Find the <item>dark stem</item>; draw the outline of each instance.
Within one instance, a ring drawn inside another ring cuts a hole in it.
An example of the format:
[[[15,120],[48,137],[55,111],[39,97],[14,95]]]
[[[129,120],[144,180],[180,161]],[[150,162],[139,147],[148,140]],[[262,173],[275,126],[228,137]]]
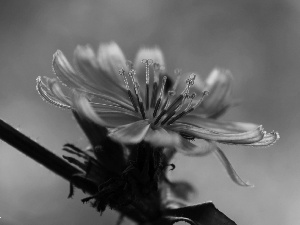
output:
[[[93,195],[98,192],[97,186],[92,184],[88,184],[72,179],[73,175],[77,174],[82,173],[82,171],[74,167],[61,158],[29,138],[11,126],[0,119],[0,138],[7,143],[37,162],[43,165],[48,169],[62,177],[66,180],[73,183],[76,187],[82,189],[83,191]],[[125,215],[129,218],[137,222],[145,222],[149,219],[147,215],[142,215],[140,209],[133,207],[123,207],[116,209],[121,213]]]

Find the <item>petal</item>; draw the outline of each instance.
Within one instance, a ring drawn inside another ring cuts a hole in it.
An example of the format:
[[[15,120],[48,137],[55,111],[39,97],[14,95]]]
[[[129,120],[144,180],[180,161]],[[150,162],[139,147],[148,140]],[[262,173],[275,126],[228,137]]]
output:
[[[174,132],[165,130],[166,129],[160,128],[155,130],[151,129],[150,128],[144,140],[150,143],[154,146],[173,147],[181,144],[181,136]]]
[[[71,105],[72,104],[69,97],[64,93],[61,87],[58,82],[55,78],[52,79],[45,77],[47,84],[48,89],[52,92],[53,96],[55,96],[62,102],[67,105]],[[67,94],[70,95],[70,94],[71,93]]]
[[[40,95],[42,99],[60,108],[66,108],[68,109],[72,107],[68,104],[66,104],[60,100],[57,96],[53,95],[51,91],[47,88],[45,84],[42,82],[41,77],[38,77],[36,80],[37,84],[36,85],[36,89]]]
[[[207,91],[209,91],[209,95],[205,98],[203,102],[193,113],[194,114],[198,113],[199,114],[205,114],[209,116],[212,116],[217,114],[229,105],[230,105],[231,101],[230,97],[232,89],[232,82],[233,78],[231,73],[229,71],[221,69],[214,69],[211,73],[206,80],[206,84],[204,88]]]
[[[114,85],[112,82],[108,83],[103,82],[99,84],[93,80],[88,77],[91,74],[89,73],[82,75],[74,70],[62,52],[58,50],[53,57],[53,69],[59,80],[64,84],[70,88],[79,88],[81,92],[84,92],[88,94],[101,99],[101,100],[108,101],[115,104],[123,106],[130,110],[134,110],[129,101],[120,96],[113,92],[112,92]],[[96,64],[90,62],[96,59],[93,59],[94,55],[93,51],[90,47],[86,46],[87,47],[78,47],[74,54],[79,56],[77,58],[82,58],[86,60],[88,69],[90,64]],[[97,65],[90,65],[92,72],[95,66],[97,70]],[[95,69],[92,74],[96,74]],[[101,89],[102,85],[105,87]],[[99,78],[99,72],[97,76]],[[124,96],[124,93],[121,94]],[[110,89],[109,91],[106,89]]]
[[[142,141],[146,135],[149,129],[150,125],[147,121],[143,120],[142,120],[122,126],[115,129],[111,131],[110,137],[122,143],[129,144],[134,144],[138,143]]]
[[[258,142],[250,144],[247,144],[247,146],[258,147],[266,147],[274,144],[280,137],[278,132],[274,132],[274,131],[270,133],[268,133],[266,134],[263,139]]]
[[[236,172],[232,166],[230,162],[227,158],[226,156],[220,148],[216,146],[216,151],[213,152],[217,158],[218,158],[225,168],[228,174],[233,181],[237,184],[241,186],[253,187],[253,185],[248,182],[243,181]]]
[[[214,151],[215,151],[216,147],[214,144],[205,140],[197,140],[198,144],[196,145],[187,140],[183,138],[181,140],[181,145],[177,146],[175,146],[176,150],[181,153],[188,156],[205,156]]]
[[[105,111],[110,110],[122,112],[126,114],[132,115],[138,117],[136,118],[141,118],[138,113],[134,112],[136,111],[129,110],[125,107],[121,105],[111,104],[109,104],[109,102],[104,103],[100,102],[91,102],[91,104],[95,110],[96,111]]]
[[[64,55],[60,50],[57,50],[55,54],[53,56],[52,66],[54,74],[55,74],[62,83],[71,88],[80,88],[85,82],[85,80],[77,74]]]
[[[126,59],[122,51],[118,45],[114,42],[113,42],[106,44],[102,44],[99,46],[97,58],[101,68],[109,74],[113,74],[118,78],[120,78],[119,74],[119,70],[122,68],[126,69]],[[122,79],[118,79],[121,81],[122,83]]]
[[[105,122],[109,128],[113,128],[131,123],[137,122],[137,121],[141,120],[141,118],[128,114],[122,112],[116,111],[101,111],[95,110],[98,116],[105,121]]]
[[[72,100],[74,109],[79,115],[80,116],[89,120],[103,127],[107,127],[107,123],[102,120],[95,112],[89,102],[85,95],[81,93],[74,91],[73,93]]]
[[[92,92],[98,92],[106,96],[109,96],[119,100],[129,105],[130,105],[129,98],[128,100],[127,92],[125,88],[119,81],[120,78],[115,76],[114,74],[109,74],[101,68],[97,59],[94,52],[91,47],[87,45],[88,46],[77,46],[74,52],[74,62],[77,68],[81,74],[85,77],[88,88]]]
[[[178,132],[183,135],[190,136],[190,137],[216,141],[224,143],[235,144],[249,144],[254,143],[259,141],[264,138],[265,133],[263,130],[262,126],[259,126],[255,129],[250,131],[238,133],[222,133],[212,130],[191,125],[177,124],[173,125],[169,125],[169,129]]]
[[[239,132],[243,132],[255,129],[259,126],[256,124],[240,122],[227,122],[204,118],[199,115],[194,115],[188,114],[178,120],[178,123],[184,123],[187,124],[205,128],[216,131],[221,132],[228,133]],[[176,124],[178,124],[177,123],[173,123]]]

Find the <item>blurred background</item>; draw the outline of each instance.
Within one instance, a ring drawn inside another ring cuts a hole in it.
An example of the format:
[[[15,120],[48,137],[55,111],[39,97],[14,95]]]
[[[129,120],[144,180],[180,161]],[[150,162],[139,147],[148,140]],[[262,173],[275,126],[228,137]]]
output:
[[[300,2],[296,0],[202,0],[195,1],[165,0],[112,0],[36,1],[1,0],[0,5],[0,105],[0,118],[4,120],[60,156],[62,145],[68,142],[84,148],[86,144],[85,137],[73,119],[70,112],[58,109],[42,101],[35,89],[35,78],[40,75],[52,76],[51,63],[53,53],[59,48],[71,59],[74,50],[77,45],[89,43],[96,49],[100,42],[116,41],[122,48],[128,59],[134,59],[135,53],[142,46],[159,46],[164,52],[169,72],[179,67],[186,72],[199,72],[204,78],[216,65],[231,70],[234,76],[234,97],[242,100],[243,104],[233,109],[224,116],[223,120],[245,121],[263,124],[267,131],[275,130],[280,132],[281,140],[273,146],[261,149],[229,146],[221,146],[241,177],[254,183],[256,188],[245,188],[235,185],[229,178],[220,163],[212,156],[201,158],[189,158],[178,155],[174,161],[176,168],[172,175],[176,180],[181,178],[191,181],[199,192],[190,203],[196,203],[212,200],[218,208],[239,225],[268,225],[279,224],[292,225],[300,223],[300,163],[299,139],[300,125],[300,75]],[[69,184],[43,167],[1,141],[0,149],[0,224],[10,225],[95,224],[115,224],[117,213],[108,209],[102,217],[94,210],[80,201],[84,196],[79,189],[73,199],[67,199]]]

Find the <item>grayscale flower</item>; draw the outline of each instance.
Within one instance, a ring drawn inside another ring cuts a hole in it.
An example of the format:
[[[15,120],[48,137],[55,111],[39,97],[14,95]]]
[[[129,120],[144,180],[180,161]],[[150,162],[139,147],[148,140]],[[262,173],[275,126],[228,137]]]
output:
[[[252,123],[232,122],[224,122],[216,119],[221,115],[233,104],[230,97],[232,80],[231,74],[227,71],[220,69],[213,70],[206,80],[202,81],[198,75],[194,73],[182,75],[178,69],[172,74],[166,74],[164,58],[160,49],[156,47],[151,49],[143,48],[139,50],[134,63],[128,62],[117,44],[113,42],[112,43],[100,45],[97,55],[90,46],[78,46],[74,52],[74,69],[60,50],[55,53],[53,59],[53,68],[56,78],[37,77],[37,89],[43,99],[59,107],[75,110],[81,117],[85,117],[96,124],[109,129],[109,137],[125,145],[139,143],[144,140],[154,146],[171,148],[187,155],[196,155],[201,156],[210,153],[215,153],[224,165],[233,181],[242,186],[246,186],[250,184],[241,180],[232,167],[229,161],[216,143],[250,146],[256,147],[272,145],[279,137],[277,132],[266,133],[262,127]],[[97,134],[90,134],[93,143],[97,143]],[[195,143],[190,142],[197,139]]]

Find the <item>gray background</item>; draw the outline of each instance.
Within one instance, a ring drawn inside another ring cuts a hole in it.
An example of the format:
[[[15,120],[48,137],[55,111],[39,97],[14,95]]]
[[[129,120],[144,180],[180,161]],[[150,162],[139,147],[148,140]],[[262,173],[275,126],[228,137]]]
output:
[[[154,0],[58,1],[9,1],[1,0],[0,5],[0,104],[0,117],[60,156],[63,143],[70,142],[82,147],[86,144],[85,138],[68,111],[61,110],[43,102],[35,91],[35,80],[38,75],[52,76],[51,67],[52,54],[59,48],[70,58],[76,45],[90,43],[95,49],[99,43],[114,40],[120,45],[128,59],[133,59],[138,47],[158,45],[164,52],[169,72],[178,67],[184,71],[199,72],[204,78],[216,66],[224,67],[231,70],[234,76],[234,97],[242,99],[243,104],[231,110],[223,119],[229,120],[253,122],[264,125],[267,131],[276,130],[280,132],[281,138],[277,144],[269,148],[258,149],[234,146],[221,146],[241,176],[255,184],[255,188],[243,188],[235,185],[228,177],[220,164],[214,157],[196,158],[176,157],[175,162],[177,166],[173,174],[174,178],[183,178],[192,182],[199,191],[192,201],[194,203],[212,200],[217,207],[240,225],[281,224],[289,225],[300,224],[299,162],[300,158],[299,144],[300,116],[299,93],[300,47],[300,2],[296,0],[205,0],[191,1]],[[0,224],[48,225],[53,224],[113,224],[116,220],[116,213],[108,209],[101,218],[90,206],[81,204],[80,200],[84,195],[78,190],[73,200],[67,200],[68,183],[1,141],[0,149]]]

